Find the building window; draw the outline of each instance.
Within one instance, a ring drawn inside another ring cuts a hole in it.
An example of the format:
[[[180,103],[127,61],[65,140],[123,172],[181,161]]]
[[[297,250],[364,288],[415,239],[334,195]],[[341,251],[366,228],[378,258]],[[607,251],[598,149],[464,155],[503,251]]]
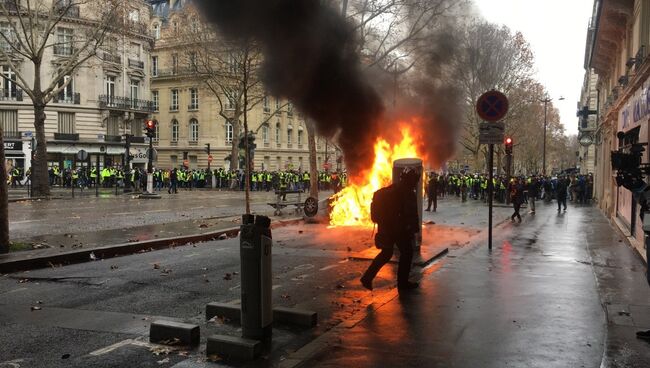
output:
[[[120,135],[119,124],[119,117],[117,116],[109,116],[107,119],[107,135],[112,136],[118,136]]]
[[[199,108],[199,96],[198,89],[196,88],[191,88],[190,91],[190,104],[189,109],[192,110],[198,110]]]
[[[17,96],[17,87],[15,82],[16,80],[16,74],[10,67],[5,65],[6,66],[2,66],[1,71],[3,76],[2,79],[2,89],[0,92],[0,98],[11,99],[15,99]]]
[[[138,9],[131,9],[129,12],[128,17],[131,22],[136,23],[140,21],[140,14]]]
[[[157,23],[156,22],[153,26],[153,36],[156,40],[160,39],[160,25]]]
[[[154,132],[154,136],[152,137],[152,141],[154,142],[158,142],[160,138],[159,139],[160,135],[159,133],[160,131],[160,124],[156,124]]]
[[[60,88],[65,86],[58,94],[58,102],[67,103],[74,103],[74,92],[73,81],[71,76],[65,76],[58,82],[57,87]]]
[[[288,117],[292,117],[293,115],[293,105],[290,101],[287,105],[287,115]]]
[[[18,136],[18,125],[17,110],[0,110],[0,126],[6,138],[10,136]]]
[[[159,92],[157,91],[152,91],[152,100],[154,111],[159,111]]]
[[[262,127],[262,138],[263,142],[265,145],[269,143],[269,126],[266,124],[265,123]]]
[[[303,131],[302,127],[299,127],[297,135],[297,143],[300,147],[303,143]]]
[[[175,119],[172,120],[171,129],[171,141],[174,142],[178,142],[179,136],[179,124],[177,120]]]
[[[225,125],[225,132],[226,142],[227,144],[231,144],[233,139],[233,126],[231,122],[229,121],[227,121]]]
[[[172,91],[171,89],[171,97],[170,110],[173,111],[178,111],[179,103],[179,92],[177,89],[173,89]]]
[[[197,120],[195,119],[191,119],[190,122],[189,126],[190,130],[190,142],[197,142],[199,138],[199,124]]]
[[[18,46],[17,41],[16,32],[15,34],[14,29],[9,22],[0,22],[0,32],[7,38],[0,37],[0,49],[7,53],[13,52],[14,48]]]
[[[269,113],[270,111],[270,104],[268,95],[265,95],[263,101],[263,110],[265,113]]]
[[[175,75],[178,73],[178,56],[177,54],[173,54],[172,57],[172,74]]]
[[[280,108],[280,99],[278,98],[275,99],[275,104],[276,112],[279,112]]]
[[[58,112],[58,133],[71,134],[75,134],[75,113],[62,112]]]
[[[153,77],[157,77],[158,75],[158,56],[152,56],[152,62],[151,60],[152,70],[152,75]]]
[[[129,133],[135,137],[142,137],[144,129],[145,129],[144,120],[144,119],[139,118],[141,119],[133,119],[131,122],[131,132]]]
[[[238,69],[238,65],[237,60],[234,54],[230,53],[228,59],[228,70],[232,73],[237,73]]]
[[[191,27],[190,25],[191,32],[195,33],[199,32],[199,22],[197,18],[195,17],[194,16],[191,20]]]
[[[189,57],[189,66],[191,71],[193,72],[197,72],[198,68],[197,59],[198,61],[196,52],[190,52]]]
[[[130,50],[131,56],[134,60],[138,60],[139,62],[141,55],[141,45],[137,43],[130,43]]]
[[[106,77],[105,86],[105,92],[107,96],[111,97],[115,96],[115,91],[116,77],[114,76],[108,76]]]
[[[227,110],[234,110],[235,108],[235,102],[233,97],[228,95],[226,95],[227,104],[226,107]]]
[[[54,54],[62,56],[69,56],[73,54],[73,29],[69,28],[61,27],[57,27],[57,43],[54,47]]]
[[[130,82],[130,98],[131,98],[134,105],[135,105],[136,100],[138,100],[139,96],[139,81],[137,80],[131,79]]]
[[[281,144],[281,126],[280,122],[277,122],[276,125],[275,136],[275,140],[277,144],[278,148]]]

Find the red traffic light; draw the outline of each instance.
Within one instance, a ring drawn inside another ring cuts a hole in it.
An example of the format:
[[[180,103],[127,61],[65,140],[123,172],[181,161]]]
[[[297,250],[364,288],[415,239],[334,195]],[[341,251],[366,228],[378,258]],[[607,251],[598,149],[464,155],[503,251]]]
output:
[[[512,138],[509,137],[505,139],[505,144],[507,145],[511,145],[513,142]]]
[[[146,128],[149,129],[155,129],[156,125],[156,121],[154,120],[147,120],[146,123]]]

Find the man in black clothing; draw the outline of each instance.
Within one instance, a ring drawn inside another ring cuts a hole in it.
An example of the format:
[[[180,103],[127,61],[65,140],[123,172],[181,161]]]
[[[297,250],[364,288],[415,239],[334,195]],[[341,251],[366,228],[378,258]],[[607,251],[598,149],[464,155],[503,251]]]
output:
[[[170,175],[170,187],[168,190],[168,194],[177,193],[177,179],[178,181],[177,169],[175,168],[171,170]]]
[[[375,240],[377,247],[382,250],[375,258],[360,280],[365,288],[372,290],[372,282],[378,272],[391,258],[393,254],[393,246],[397,246],[400,252],[397,280],[398,290],[406,290],[418,288],[419,284],[408,280],[410,273],[413,254],[413,247],[416,234],[420,223],[417,208],[417,199],[415,190],[419,182],[421,173],[413,170],[404,172],[400,177],[400,181],[391,186],[390,201],[390,220],[385,223],[379,223]]]
[[[510,185],[510,198],[513,204],[514,212],[511,217],[511,221],[514,221],[516,217],[521,224],[522,219],[520,213],[519,213],[521,206],[524,201],[524,189],[523,184],[521,179],[517,179]]]
[[[563,205],[563,209],[566,213],[567,207],[566,200],[568,187],[566,179],[563,177],[559,177],[557,183],[556,192],[556,196],[558,204],[558,212],[562,211],[560,210]]]
[[[425,211],[431,211],[431,206],[433,203],[433,211],[436,212],[437,208],[438,181],[437,174],[432,172],[427,187],[427,193],[428,205]]]

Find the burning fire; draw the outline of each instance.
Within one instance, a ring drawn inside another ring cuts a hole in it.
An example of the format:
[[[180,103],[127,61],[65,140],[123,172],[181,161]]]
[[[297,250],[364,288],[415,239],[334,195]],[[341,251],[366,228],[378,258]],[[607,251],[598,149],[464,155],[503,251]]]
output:
[[[398,159],[423,157],[416,147],[420,146],[410,128],[403,125],[400,130],[402,137],[400,142],[391,146],[384,138],[378,138],[374,148],[375,158],[372,168],[366,172],[362,179],[350,184],[334,196],[330,213],[330,226],[373,226],[370,216],[370,206],[374,192],[383,187],[392,183],[393,162]]]

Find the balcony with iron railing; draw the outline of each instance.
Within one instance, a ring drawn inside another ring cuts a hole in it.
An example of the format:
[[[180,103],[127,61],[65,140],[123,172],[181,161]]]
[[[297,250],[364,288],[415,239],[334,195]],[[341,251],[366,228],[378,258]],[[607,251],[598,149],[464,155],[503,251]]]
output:
[[[54,135],[54,140],[61,141],[79,141],[79,134],[77,133],[59,133],[55,132]]]
[[[179,67],[166,69],[162,69],[158,68],[155,75],[152,75],[152,77],[157,78],[184,76],[197,75],[199,70],[195,67],[186,66],[188,67]]]
[[[120,64],[122,63],[122,59],[120,55],[118,55],[114,52],[106,51],[101,51],[100,56],[103,61],[113,63]]]
[[[66,95],[62,93],[60,93],[54,97],[52,101],[55,103],[70,104],[79,105],[80,103],[80,93],[73,93],[69,95]]]
[[[136,99],[127,98],[127,97],[104,95],[100,95],[99,100],[100,108],[107,109],[127,111],[146,112],[150,113],[155,111],[154,105],[153,101]]]
[[[144,69],[144,61],[128,58],[128,67],[133,68]]]
[[[22,137],[22,132],[18,131],[3,131],[3,139],[7,140],[10,139],[14,140],[21,139]]]
[[[53,48],[54,55],[59,56],[69,56],[73,55],[75,51],[71,44],[61,44],[59,45],[54,45]]]
[[[77,5],[69,5],[64,3],[66,2],[61,2],[56,5],[55,4],[55,9],[58,14],[63,14],[64,17],[71,18],[79,18],[80,16],[80,7]]]
[[[21,89],[17,88],[13,88],[11,89],[0,89],[0,101],[16,101],[18,102],[23,101],[23,92]]]

